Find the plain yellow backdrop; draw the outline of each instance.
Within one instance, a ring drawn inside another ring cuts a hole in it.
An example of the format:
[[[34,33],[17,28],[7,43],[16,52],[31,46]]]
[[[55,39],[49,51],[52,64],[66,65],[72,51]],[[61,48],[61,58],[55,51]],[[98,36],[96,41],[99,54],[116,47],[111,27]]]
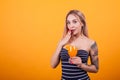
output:
[[[0,0],[0,80],[60,80],[61,76],[61,65],[59,65],[56,69],[52,69],[50,66],[50,61],[51,57],[55,50],[58,42],[62,36],[63,30],[64,29],[65,17],[68,11],[72,9],[75,9],[80,10],[85,14],[88,28],[89,36],[97,42],[99,50],[100,68],[98,73],[89,73],[91,80],[120,80],[120,75],[119,77],[120,69],[120,61],[119,63],[120,55],[120,30],[120,1],[118,0]]]

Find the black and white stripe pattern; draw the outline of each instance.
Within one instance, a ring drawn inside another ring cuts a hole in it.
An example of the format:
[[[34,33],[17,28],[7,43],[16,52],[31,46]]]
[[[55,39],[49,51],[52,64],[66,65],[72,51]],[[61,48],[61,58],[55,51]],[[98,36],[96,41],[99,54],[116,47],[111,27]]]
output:
[[[87,72],[82,69],[77,67],[76,65],[72,64],[69,63],[69,57],[70,59],[68,52],[65,48],[62,48],[61,53],[60,51],[60,56],[62,63],[62,80],[90,80],[88,75]],[[77,54],[76,55],[76,56],[80,56],[82,60],[83,63],[87,63],[88,57],[89,55],[87,51],[83,50],[78,50]]]

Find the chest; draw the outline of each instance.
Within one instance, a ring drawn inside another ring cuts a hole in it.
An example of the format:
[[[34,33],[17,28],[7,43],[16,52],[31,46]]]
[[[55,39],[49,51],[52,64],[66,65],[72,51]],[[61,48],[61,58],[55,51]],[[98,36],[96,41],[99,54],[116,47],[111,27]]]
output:
[[[85,51],[89,52],[90,48],[90,43],[87,41],[83,41],[85,40],[81,41],[71,42],[70,45],[74,46],[79,50],[85,50]]]
[[[84,50],[80,49],[82,50],[77,50],[76,56],[80,57],[81,58],[83,63],[86,63],[88,59],[89,55],[89,53],[85,50]],[[63,47],[60,53],[60,57],[62,61],[68,61],[70,57],[67,50],[64,48]]]

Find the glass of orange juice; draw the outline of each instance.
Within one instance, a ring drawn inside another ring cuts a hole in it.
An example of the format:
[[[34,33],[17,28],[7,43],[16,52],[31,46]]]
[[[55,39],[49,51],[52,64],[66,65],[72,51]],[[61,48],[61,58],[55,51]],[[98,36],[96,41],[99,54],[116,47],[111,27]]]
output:
[[[70,58],[73,57],[75,57],[77,53],[77,48],[74,46],[70,45],[66,45],[66,49],[68,50],[68,55],[69,53]],[[71,63],[71,62],[70,61],[70,63]]]

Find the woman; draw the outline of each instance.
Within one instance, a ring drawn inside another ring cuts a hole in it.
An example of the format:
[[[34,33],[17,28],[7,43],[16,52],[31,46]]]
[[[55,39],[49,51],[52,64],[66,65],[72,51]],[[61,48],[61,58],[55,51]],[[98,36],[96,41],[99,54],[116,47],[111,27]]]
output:
[[[52,68],[56,68],[60,61],[61,59],[62,65],[62,76],[61,80],[90,80],[90,78],[87,73],[87,72],[91,72],[94,73],[98,72],[99,67],[98,64],[98,50],[96,42],[88,37],[87,27],[86,24],[85,17],[82,12],[81,12],[77,10],[72,10],[67,14],[66,19],[66,23],[65,30],[63,36],[63,37],[60,41],[55,52],[52,57],[51,62],[51,64]],[[77,52],[76,56],[70,58],[70,54],[69,56],[68,51],[65,46],[67,45],[71,45],[74,46],[78,49]],[[89,66],[87,63],[88,59],[89,55],[90,57],[91,64]]]

